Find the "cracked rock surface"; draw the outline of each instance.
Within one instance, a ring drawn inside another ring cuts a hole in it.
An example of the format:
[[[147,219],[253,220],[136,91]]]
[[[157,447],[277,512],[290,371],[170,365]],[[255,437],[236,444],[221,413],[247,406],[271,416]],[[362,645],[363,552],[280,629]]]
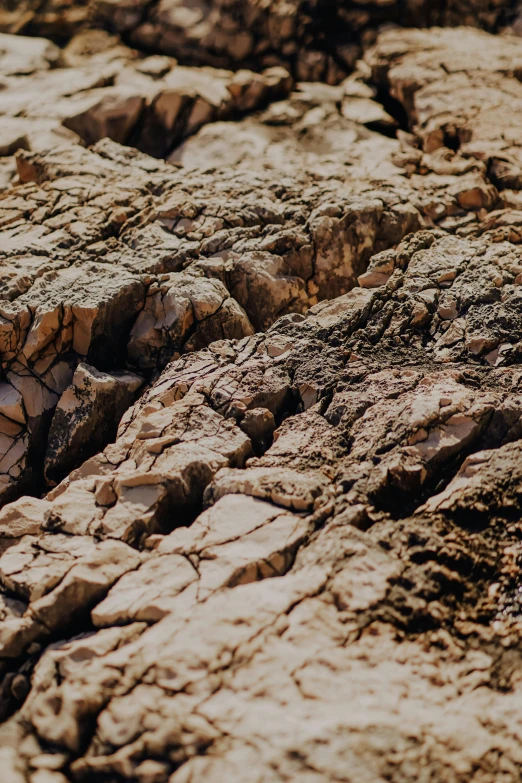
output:
[[[522,763],[521,591],[522,539],[522,213],[518,111],[522,53],[514,8],[508,3],[401,4],[406,26],[465,24],[469,27],[377,30],[381,22],[398,21],[395,3],[218,3],[98,1],[89,4],[52,2],[7,5],[0,15],[0,172],[0,774],[11,783],[324,783],[520,783]]]
[[[467,24],[497,29],[517,19],[516,3],[500,1],[475,0],[465,3],[455,0],[442,4],[433,4],[425,0],[400,2],[385,0],[327,2],[295,0],[259,2],[248,0],[193,2],[185,0],[92,0],[89,5],[94,18],[127,36],[134,44],[172,54],[194,64],[207,63],[226,67],[246,62],[257,66],[278,63],[291,68],[300,80],[336,82],[350,69],[363,47],[373,40],[380,25],[390,23],[419,26]]]

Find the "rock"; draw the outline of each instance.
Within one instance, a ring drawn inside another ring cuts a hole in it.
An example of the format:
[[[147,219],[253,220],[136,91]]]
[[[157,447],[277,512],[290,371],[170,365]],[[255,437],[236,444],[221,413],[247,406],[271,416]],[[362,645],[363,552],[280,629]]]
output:
[[[486,3],[476,0],[464,7],[456,1],[435,9],[429,2],[408,2],[402,5],[394,1],[373,0],[363,4],[344,2],[323,8],[320,4],[310,6],[299,0],[290,0],[283,5],[268,1],[261,8],[252,0],[240,0],[224,5],[214,0],[204,5],[195,6],[187,0],[125,0],[92,0],[90,5],[97,23],[125,34],[136,46],[173,55],[190,64],[208,64],[223,67],[237,67],[242,64],[257,68],[276,63],[293,67],[299,80],[335,83],[341,81],[354,64],[363,47],[376,38],[378,27],[387,23],[418,26],[466,24],[480,26],[493,30],[511,21],[510,7],[502,3]]]
[[[206,474],[207,500],[214,503],[187,527],[153,534],[137,568],[127,557],[128,570],[97,604],[91,615],[99,634],[133,628],[136,622],[150,623],[149,629],[112,652],[97,653],[81,670],[72,668],[60,681],[42,673],[53,650],[43,656],[21,716],[40,743],[52,742],[73,754],[75,776],[110,775],[121,769],[140,769],[153,745],[170,775],[174,770],[166,749],[173,737],[162,727],[184,725],[197,706],[204,718],[191,728],[191,751],[182,744],[175,765],[191,769],[209,756],[201,750],[211,744],[217,770],[230,767],[237,752],[245,753],[251,734],[247,718],[253,697],[273,716],[263,724],[267,759],[274,757],[273,721],[286,721],[291,713],[302,736],[316,736],[335,746],[335,737],[313,724],[306,705],[310,695],[331,707],[347,699],[339,690],[339,671],[357,672],[355,700],[365,699],[376,674],[390,684],[389,659],[398,660],[393,682],[402,683],[404,661],[426,661],[426,649],[416,640],[397,640],[395,627],[408,628],[412,614],[436,624],[463,607],[446,586],[453,583],[458,595],[472,595],[477,586],[466,583],[462,570],[471,557],[489,575],[488,546],[463,528],[446,529],[429,503],[413,517],[389,520],[400,504],[416,503],[454,463],[456,455],[494,443],[493,454],[504,439],[514,438],[520,414],[519,372],[508,367],[499,386],[499,372],[471,357],[450,368],[434,352],[429,372],[418,365],[394,370],[402,348],[388,349],[388,368],[377,357],[349,361],[344,347],[372,324],[372,308],[382,291],[347,294],[344,302],[318,306],[302,320],[283,319],[265,336],[253,336],[178,359],[124,418],[117,441],[51,493],[39,539],[10,547],[0,561],[4,583],[30,605],[27,617],[11,621],[10,651],[42,639],[40,601],[59,608],[63,588],[43,581],[40,570],[48,567],[34,549],[57,552],[62,530],[82,544],[81,557],[92,558],[102,545],[98,539],[129,538],[129,530],[108,520],[123,501],[126,519],[143,501],[122,495],[123,487],[156,486],[162,469],[173,489],[173,466],[188,444],[198,444],[201,460],[216,460],[217,448],[241,465]],[[280,417],[282,398],[272,380],[265,390],[255,379],[260,368],[293,367],[293,383],[299,387],[304,372],[318,399],[303,413],[288,412],[277,439],[260,459],[248,463],[231,453],[231,435],[252,411],[256,420],[262,395],[265,409]],[[457,240],[420,238],[398,247],[396,265],[405,279],[419,270],[455,285],[471,254]],[[475,685],[462,697],[461,687],[473,671],[471,683],[487,681],[492,660],[485,651],[479,659],[460,641],[445,640],[445,658],[432,646],[430,669],[443,678],[449,666],[457,683],[450,692],[472,737],[485,730],[473,725]],[[446,747],[442,729],[447,719],[438,702],[439,685],[411,667],[407,678],[424,689],[431,729],[437,725],[437,754]],[[89,529],[81,527],[87,519],[86,507],[74,521],[79,499],[89,493],[103,504]],[[367,730],[367,722],[345,725],[340,706],[335,722],[351,740]],[[232,733],[236,750],[231,757],[214,728],[216,719]],[[485,711],[497,709],[509,697],[495,690],[480,703]],[[447,566],[423,559],[417,551],[451,552]],[[379,772],[381,754],[370,748],[359,763]],[[385,722],[389,707],[379,684],[375,719]],[[226,439],[210,433],[218,421],[212,407],[226,414]],[[453,752],[456,765],[468,758],[469,745],[463,741]],[[486,269],[494,249],[470,257]],[[57,720],[49,721],[49,710],[58,697],[62,706]],[[407,757],[419,770],[425,759],[419,749]],[[84,753],[86,726],[94,721],[96,729]],[[77,610],[91,602],[91,588],[86,585]],[[144,447],[155,460],[153,476],[148,470]],[[61,567],[72,575],[70,547]],[[136,734],[133,715],[150,728]],[[464,604],[470,619],[478,609],[476,603]],[[135,684],[122,694],[119,677]],[[507,746],[508,758],[518,759],[516,745]],[[436,629],[422,632],[426,640],[444,632]],[[230,666],[233,659],[245,661],[236,674]],[[326,664],[324,638],[331,639]],[[342,336],[342,349],[329,341]],[[357,742],[349,750],[359,759]],[[415,588],[400,587],[404,578]],[[427,542],[418,545],[420,530]]]
[[[478,451],[467,457],[456,476],[440,494],[432,496],[419,511],[453,513],[481,514],[498,512],[502,510],[510,511],[518,506],[519,498],[516,488],[520,442],[505,444],[494,450]],[[512,484],[506,484],[506,476],[509,472],[512,478]]]
[[[516,107],[519,44],[516,39],[462,29],[375,30],[399,15],[395,3],[321,5],[229,3],[101,2],[89,5],[108,28],[124,31],[126,45],[106,30],[85,30],[60,51],[30,39],[25,73],[1,72],[6,162],[16,150],[17,180],[7,172],[0,216],[0,478],[0,759],[9,781],[175,783],[213,781],[343,780],[352,773],[361,780],[518,782],[521,768],[520,551],[522,205],[515,176],[501,177],[497,161],[517,165]],[[439,9],[420,3],[401,6],[405,23],[474,23],[495,30],[510,20],[505,4],[450,3]],[[44,24],[73,24],[61,0],[42,3],[18,29],[34,33]],[[6,59],[20,69],[19,43],[6,42]],[[368,50],[352,74],[338,85],[362,47]],[[284,63],[299,77],[326,81],[292,84]]]
[[[37,38],[0,34],[0,44],[2,53],[0,57],[0,71],[4,77],[28,75],[38,71],[44,71],[49,69],[59,61],[60,51],[52,42],[41,38]]]
[[[247,435],[250,439],[257,453],[263,453],[271,444],[272,438],[275,428],[275,420],[273,414],[267,408],[259,408],[245,411],[244,415],[240,422],[240,427]]]
[[[22,397],[28,420],[4,426],[4,500],[12,498],[32,482],[42,479],[41,460],[47,449],[48,432],[54,409],[82,360],[104,373],[129,364],[141,372],[154,373],[185,351],[197,350],[217,340],[248,336],[256,329],[268,327],[287,311],[304,312],[319,299],[349,290],[374,250],[392,245],[423,222],[423,204],[410,203],[413,193],[402,177],[393,175],[390,190],[360,185],[357,168],[335,198],[327,181],[317,182],[315,169],[324,159],[316,152],[300,175],[293,173],[281,192],[270,171],[222,168],[218,187],[214,173],[195,169],[191,174],[105,140],[90,152],[75,144],[44,153],[19,151],[17,161],[21,186],[4,196],[2,289],[5,297],[0,335],[4,378]],[[365,130],[361,141],[353,140],[355,155],[374,139]],[[310,90],[304,105],[317,107],[322,98]],[[59,216],[55,214],[56,199],[65,200]],[[429,184],[430,204],[437,195]]]
[[[292,86],[292,79],[283,68],[270,68],[259,74],[244,70],[238,73],[210,68],[192,69],[179,66],[173,58],[163,58],[159,67],[137,52],[118,43],[117,39],[84,34],[70,42],[63,55],[50,41],[3,35],[1,39],[0,76],[3,86],[0,103],[3,128],[0,138],[0,153],[10,155],[20,148],[42,151],[61,142],[92,144],[106,137],[123,144],[130,142],[139,149],[159,157],[166,155],[178,143],[195,132],[206,123],[247,112],[286,95]],[[89,56],[80,56],[87,48]]]
[[[330,483],[325,475],[311,472],[302,473],[286,468],[281,469],[260,467],[253,467],[246,471],[242,471],[230,469],[223,469],[217,473],[207,492],[208,498],[215,502],[225,495],[232,494],[241,494],[267,500],[275,505],[285,507],[300,512],[313,510],[317,499],[324,495]]]
[[[134,569],[140,561],[139,557],[132,549],[121,542],[107,541],[99,544],[85,537],[55,536],[26,536],[1,556],[0,579],[4,587],[25,598],[29,606],[23,617],[11,617],[2,624],[0,658],[7,659],[18,657],[38,640],[45,639],[49,634],[62,628],[65,616],[72,610],[76,613],[85,613],[106,594],[110,585],[129,569]]]
[[[66,0],[46,0],[41,3],[35,4],[29,0],[22,0],[18,2],[6,1],[0,13],[0,31],[8,33],[18,33],[23,32],[32,35],[38,34],[62,41],[66,40],[86,23],[88,19],[88,9],[86,0],[71,3]]]
[[[47,501],[41,499],[29,497],[23,497],[5,507],[0,513],[0,536],[2,539],[2,548],[6,548],[15,540],[27,535],[38,534],[41,530],[44,514],[48,507]]]
[[[380,104],[373,100],[362,97],[350,97],[344,98],[342,105],[342,115],[347,119],[367,126],[376,128],[381,127],[392,132],[396,126],[396,122],[393,117],[386,112]]]
[[[205,346],[213,340],[239,338],[253,333],[253,328],[246,313],[236,300],[229,296],[228,290],[221,281],[179,272],[162,276],[161,283],[149,292],[143,308],[137,318],[131,331],[128,346],[129,358],[136,367],[148,369],[163,365],[171,358],[178,357],[183,350],[194,350]]]
[[[144,380],[133,373],[125,372],[102,373],[85,363],[80,363],[75,370],[71,384],[62,394],[55,409],[48,438],[44,466],[45,475],[48,482],[62,477],[98,451],[116,435],[118,424],[123,414],[130,406]]]
[[[515,131],[520,84],[512,75],[519,72],[522,55],[522,43],[515,37],[495,38],[477,30],[440,30],[433,31],[387,32],[367,55],[367,61],[376,80],[401,102],[425,151],[429,154],[444,146],[456,151],[465,158],[475,158],[489,167],[492,182],[498,187],[520,189],[522,182],[520,170],[521,156]],[[465,196],[469,203],[481,204],[479,195],[469,193]],[[465,62],[463,67],[462,54],[465,50]]]

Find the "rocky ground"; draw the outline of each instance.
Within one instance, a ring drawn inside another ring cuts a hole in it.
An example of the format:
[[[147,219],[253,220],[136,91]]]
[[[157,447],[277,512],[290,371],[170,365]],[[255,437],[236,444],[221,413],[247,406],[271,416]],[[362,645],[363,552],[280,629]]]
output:
[[[447,3],[435,13],[430,3],[174,2],[52,2],[6,4],[0,15],[0,345],[0,777],[8,783],[277,783],[520,783],[522,776],[522,160],[522,38],[518,38],[517,8],[506,2]],[[420,29],[425,24],[468,26]]]

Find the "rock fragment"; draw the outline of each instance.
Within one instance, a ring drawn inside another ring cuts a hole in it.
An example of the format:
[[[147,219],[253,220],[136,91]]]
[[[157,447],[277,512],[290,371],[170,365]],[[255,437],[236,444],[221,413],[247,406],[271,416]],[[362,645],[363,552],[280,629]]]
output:
[[[130,406],[143,383],[143,379],[133,373],[125,372],[102,373],[85,363],[80,363],[75,370],[71,384],[62,394],[55,409],[49,433],[44,464],[44,470],[47,481],[56,481],[99,451],[116,433],[118,424],[123,414]]]

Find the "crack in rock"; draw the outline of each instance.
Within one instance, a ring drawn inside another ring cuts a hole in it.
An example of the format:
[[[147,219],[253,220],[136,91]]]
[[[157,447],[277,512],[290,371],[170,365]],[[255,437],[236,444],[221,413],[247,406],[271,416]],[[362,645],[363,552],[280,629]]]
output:
[[[521,763],[521,621],[522,249],[517,121],[522,52],[516,8],[504,2],[400,3],[234,2],[25,0],[0,11],[0,29],[29,36],[0,35],[0,502],[0,764],[8,783],[159,783],[323,781],[519,783]],[[400,19],[409,29],[379,26]]]

